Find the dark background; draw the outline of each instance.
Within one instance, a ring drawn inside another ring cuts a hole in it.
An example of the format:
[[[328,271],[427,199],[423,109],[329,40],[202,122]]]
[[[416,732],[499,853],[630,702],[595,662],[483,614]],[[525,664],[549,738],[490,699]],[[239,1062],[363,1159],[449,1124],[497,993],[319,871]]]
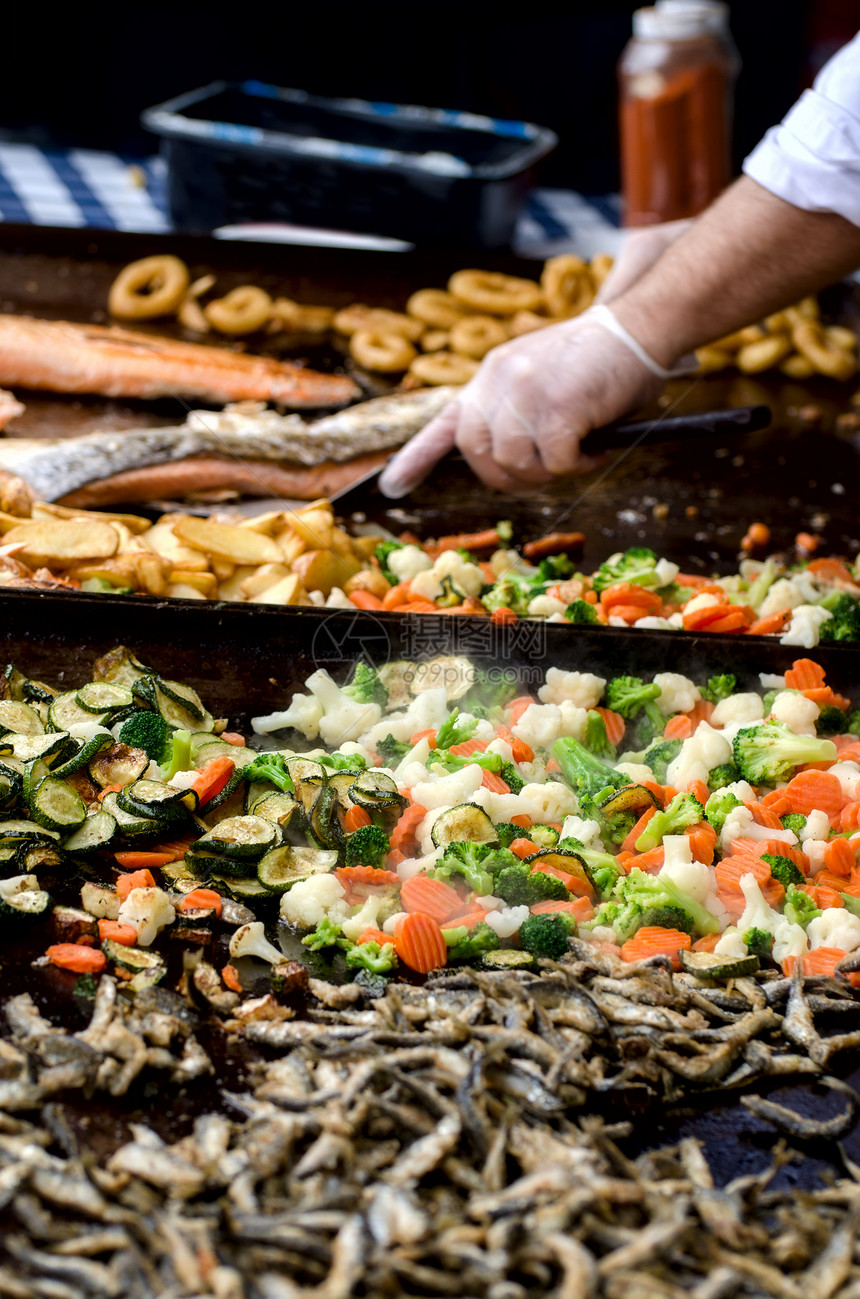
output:
[[[85,5],[46,6],[18,1],[4,12],[3,73],[0,82],[0,138],[57,146],[105,148],[140,156],[153,152],[154,142],[137,124],[141,109],[217,78],[254,78],[323,95],[347,95],[460,109],[529,120],[554,128],[562,140],[558,151],[541,166],[538,182],[600,193],[618,189],[615,65],[630,32],[633,0],[552,3],[530,0],[507,6],[458,0],[362,0],[242,4],[239,0],[154,0],[143,5],[94,0]],[[768,126],[781,117],[824,60],[860,26],[860,0],[732,0],[730,24],[744,64],[736,99],[736,160],[738,164]]]

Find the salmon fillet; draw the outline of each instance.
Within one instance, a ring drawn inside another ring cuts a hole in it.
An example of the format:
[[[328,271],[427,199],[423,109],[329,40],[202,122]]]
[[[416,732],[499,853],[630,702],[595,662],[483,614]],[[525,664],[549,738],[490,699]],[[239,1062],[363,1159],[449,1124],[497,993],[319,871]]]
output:
[[[118,503],[181,499],[195,493],[224,489],[233,490],[249,497],[272,496],[308,500],[329,496],[349,486],[362,476],[385,463],[388,452],[377,452],[364,455],[346,463],[325,462],[313,467],[288,466],[266,461],[240,461],[228,458],[202,457],[121,472],[99,481],[92,482],[62,497],[58,503],[75,508],[97,509]]]
[[[333,407],[344,405],[360,395],[359,387],[346,376],[321,374],[289,362],[237,352],[229,349],[173,340],[113,326],[85,325],[0,314],[0,384],[71,394],[82,393],[113,397],[154,399],[167,396],[199,399],[219,404],[247,400],[269,402],[292,408]]]

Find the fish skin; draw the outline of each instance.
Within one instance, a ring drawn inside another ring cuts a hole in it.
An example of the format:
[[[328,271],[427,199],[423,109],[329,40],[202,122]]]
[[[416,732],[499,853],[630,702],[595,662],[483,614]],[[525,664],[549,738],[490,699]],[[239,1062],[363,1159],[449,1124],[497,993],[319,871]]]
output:
[[[455,389],[438,387],[373,399],[306,424],[297,414],[283,416],[269,410],[234,408],[220,412],[192,411],[182,426],[153,427],[112,432],[97,432],[71,439],[1,439],[0,444],[0,468],[25,480],[40,500],[53,501],[66,497],[80,487],[126,471],[208,455],[235,457],[236,461],[262,460],[309,466],[352,460],[363,453],[387,451],[406,442],[445,406]]]
[[[0,314],[0,384],[65,393],[148,399],[177,396],[221,403],[245,400],[264,400],[295,408],[340,406],[359,396],[358,386],[346,376],[321,374],[290,363],[203,344],[184,342],[114,326],[87,325]]]

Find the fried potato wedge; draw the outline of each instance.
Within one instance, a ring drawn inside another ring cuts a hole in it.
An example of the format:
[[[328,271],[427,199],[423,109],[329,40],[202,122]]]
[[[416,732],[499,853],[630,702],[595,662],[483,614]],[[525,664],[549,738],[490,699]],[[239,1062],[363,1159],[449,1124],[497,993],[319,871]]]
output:
[[[24,522],[16,518],[15,526],[5,531],[4,545],[23,543],[16,555],[24,563],[32,567],[49,566],[65,567],[79,560],[109,559],[118,552],[120,541],[118,532],[112,524],[83,520],[40,520]]]
[[[214,558],[222,559],[240,565],[254,565],[280,562],[282,558],[281,550],[272,538],[237,525],[216,523],[211,520],[185,516],[175,524],[174,529],[180,540]]]
[[[308,590],[319,590],[327,597],[335,586],[341,587],[360,570],[361,566],[358,560],[345,558],[329,550],[308,550],[298,557],[292,565],[293,573],[298,576]]]

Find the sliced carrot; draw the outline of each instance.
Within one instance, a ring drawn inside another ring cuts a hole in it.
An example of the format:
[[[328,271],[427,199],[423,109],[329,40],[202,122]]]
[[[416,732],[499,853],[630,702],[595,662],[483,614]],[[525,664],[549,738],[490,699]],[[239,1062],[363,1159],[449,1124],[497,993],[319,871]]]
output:
[[[698,952],[713,952],[722,935],[719,933],[712,933],[703,936],[695,940],[692,945],[692,950]]]
[[[447,949],[441,928],[436,920],[425,914],[417,912],[408,914],[398,925],[394,940],[398,956],[409,968],[425,974],[434,969],[444,967],[447,959]]]
[[[213,909],[217,917],[220,917],[223,909],[223,899],[216,890],[204,888],[197,888],[184,895],[181,900],[178,908],[180,912],[184,912],[196,909]]]
[[[846,804],[841,811],[839,817],[839,829],[844,832],[852,832],[860,830],[860,802],[854,801]]]
[[[101,801],[110,793],[118,792],[126,787],[120,784],[112,784],[114,785],[109,785],[102,788],[98,795],[98,800]]]
[[[779,855],[785,856],[794,863],[803,874],[808,875],[811,868],[810,860],[800,847],[776,839],[770,840],[754,840],[743,839],[733,841],[731,846],[732,852],[738,852],[756,858],[761,858],[764,854]]]
[[[510,843],[510,851],[512,852],[522,860],[526,857],[539,851],[539,846],[531,840],[527,838],[517,838]]]
[[[483,908],[474,907],[466,913],[455,917],[451,919],[446,927],[451,928],[457,928],[464,927],[471,929],[485,921],[489,911]]]
[[[679,739],[684,740],[690,737],[693,732],[693,725],[691,719],[683,714],[677,714],[667,720],[664,728],[663,737],[667,740],[672,740]]]
[[[709,866],[713,864],[716,849],[717,837],[716,832],[710,824],[704,821],[688,828],[685,832],[690,844],[691,854],[694,860],[705,864]]]
[[[636,867],[646,873],[651,874],[657,873],[664,864],[665,856],[665,849],[661,845],[643,853],[637,855],[635,861],[631,865]]]
[[[703,630],[711,623],[725,616],[729,606],[723,593],[723,598],[718,604],[698,608],[688,613],[684,612],[682,616],[683,625],[686,630]]]
[[[835,890],[839,893],[850,893],[852,886],[852,880],[853,876],[841,876],[825,869],[818,871],[814,878],[814,882],[816,886],[822,886]]]
[[[805,658],[794,661],[792,668],[785,672],[785,688],[802,691],[819,688],[824,684],[825,670],[818,664],[812,660]]]
[[[508,727],[501,725],[496,728],[495,737],[505,741],[511,747],[513,761],[517,763],[534,761],[534,751],[525,741],[520,739],[513,734]]]
[[[690,794],[704,807],[710,796],[710,792],[707,785],[701,780],[689,782],[686,792]]]
[[[792,616],[793,608],[785,608],[769,615],[755,620],[748,629],[750,635],[769,635],[778,634],[784,631]]]
[[[392,943],[392,938],[382,930],[370,927],[361,932],[355,943],[359,945],[370,942],[374,942],[382,946],[387,943]]]
[[[623,621],[630,627],[648,614],[640,605],[618,604],[607,610],[601,605],[600,610],[606,619],[610,618]]]
[[[378,611],[383,609],[383,603],[381,599],[368,590],[360,589],[356,589],[348,593],[348,598],[358,609],[370,611]]]
[[[745,802],[744,805],[748,811],[752,814],[755,824],[762,826],[764,828],[780,831],[782,830],[782,825],[779,817],[772,809],[765,807],[760,802]]]
[[[722,617],[707,624],[705,630],[715,633],[724,633],[744,631],[748,628],[748,619],[743,609],[736,609]]]
[[[115,888],[118,895],[123,902],[130,892],[137,888],[148,888],[155,887],[155,880],[151,873],[148,869],[143,868],[118,877]]]
[[[549,774],[554,774],[561,771],[560,763],[554,758],[552,757],[547,761],[545,770]]]
[[[401,906],[407,912],[412,913],[419,912],[429,916],[441,925],[450,920],[465,909],[463,900],[458,892],[450,885],[443,881],[434,879],[425,874],[418,874],[401,884]]]
[[[220,734],[219,738],[225,742],[238,747],[244,747],[245,743],[245,737],[235,732],[225,731]]]
[[[482,787],[493,793],[502,794],[506,794],[510,793],[510,788],[504,780],[498,775],[485,769],[482,774]]]
[[[201,805],[207,803],[219,793],[227,784],[235,769],[235,762],[227,756],[220,756],[213,759],[202,768],[197,769],[198,773],[197,777],[190,786],[197,794]]]
[[[400,583],[392,587],[386,593],[382,600],[382,607],[387,610],[394,610],[408,603],[411,598],[411,590],[410,583]]]
[[[722,587],[711,580],[698,575],[679,573],[674,580],[679,585],[692,588],[699,594],[707,593],[725,597],[725,593]]]
[[[399,612],[406,613],[438,613],[439,610],[435,604],[428,600],[413,600],[406,604],[400,606]]]
[[[164,854],[170,854],[169,861],[181,860],[186,854],[189,848],[196,840],[196,836],[192,835],[179,836],[175,839],[161,841],[153,847],[152,851]]]
[[[593,897],[594,893],[593,889],[588,882],[556,866],[544,864],[539,861],[533,866],[533,873],[548,874],[560,880],[570,892],[577,896]]]
[[[586,897],[581,897],[574,900],[547,900],[533,905],[530,909],[531,914],[548,914],[562,912],[573,915],[579,924],[588,921],[594,918],[594,909],[590,899]]]
[[[650,615],[659,615],[662,610],[662,599],[657,593],[632,583],[617,582],[604,589],[600,597],[600,602],[606,612],[614,614],[616,607],[630,607],[639,609],[639,617]]]
[[[440,537],[427,545],[426,549],[439,554],[445,551],[465,549],[471,551],[497,549],[500,544],[500,538],[496,527],[470,533],[467,532]]]
[[[80,974],[100,974],[106,968],[107,962],[105,954],[100,950],[77,943],[61,943],[50,946],[47,950],[46,955],[50,963],[61,968]]]
[[[854,579],[848,567],[841,561],[833,557],[827,557],[810,561],[806,567],[809,572],[819,580],[830,583],[845,581],[853,583]]]
[[[656,807],[650,806],[638,819],[623,841],[621,846],[622,850],[631,853],[635,852],[635,843],[643,832],[657,811]]]
[[[396,885],[400,884],[400,877],[396,872],[381,868],[365,865],[356,865],[338,868],[334,872],[335,876],[347,891],[357,885],[380,886]]]
[[[510,823],[515,825],[523,829],[529,829],[532,824],[532,820],[527,814],[515,814],[510,819]]]
[[[813,901],[816,907],[822,910],[832,908],[842,908],[845,904],[840,891],[818,883],[818,876],[815,876],[816,882],[799,886],[799,890],[807,894]]]
[[[175,859],[169,852],[147,851],[137,851],[131,850],[115,853],[114,858],[123,869],[134,870],[149,868],[158,868],[169,863]]]
[[[615,856],[615,861],[620,872],[627,875],[636,863],[636,853],[622,849]]]
[[[684,715],[690,718],[694,731],[701,721],[706,721],[710,722],[711,717],[714,711],[715,705],[708,700],[701,699]]]
[[[620,714],[610,709],[599,707],[596,710],[603,720],[605,725],[607,738],[612,745],[617,748],[622,740],[626,730],[626,722]]]
[[[770,792],[759,800],[760,806],[773,812],[779,818],[791,812],[791,801],[782,789],[778,789]]]
[[[836,972],[835,967],[848,953],[841,949],[822,947],[804,954],[802,958],[802,969],[804,977],[819,976],[833,976]],[[798,958],[794,956],[788,956],[782,964],[783,971],[787,976],[791,975],[797,963]],[[860,981],[860,977],[856,974],[849,974],[847,979],[856,986]]]
[[[389,868],[394,869],[403,861],[406,860],[406,854],[397,848],[389,851],[386,857],[386,861]]]
[[[848,878],[857,865],[855,851],[845,838],[835,838],[828,843],[824,853],[824,868],[836,876]]]
[[[665,955],[671,958],[674,969],[680,969],[679,951],[683,949],[690,950],[692,945],[691,936],[681,931],[653,926],[647,926],[638,930],[634,936],[621,946],[621,959],[628,962],[643,960],[655,955]]]
[[[504,606],[499,606],[493,610],[490,616],[491,623],[496,626],[511,626],[516,625],[519,621],[519,617],[514,610]]]
[[[507,706],[509,713],[509,722],[510,726],[516,725],[522,717],[524,713],[532,704],[536,702],[531,695],[517,697]]]
[[[372,824],[372,818],[367,810],[357,805],[352,805],[346,812],[344,818],[344,830],[351,833],[361,828]]]
[[[232,991],[241,994],[243,990],[239,977],[238,972],[232,964],[226,964],[221,971],[221,977],[226,987]]]
[[[131,947],[137,945],[137,931],[133,925],[123,924],[113,920],[101,919],[98,922],[98,932],[100,941],[111,940],[125,946]]]
[[[392,832],[389,841],[390,849],[404,851],[414,845],[414,836],[417,829],[427,814],[427,809],[421,805],[413,803],[403,811]]]
[[[451,746],[448,751],[453,755],[459,757],[467,757],[472,756],[478,753],[484,753],[489,746],[489,742],[475,739],[471,739],[459,744]]]
[[[426,738],[431,751],[435,750],[437,746],[437,731],[431,728],[417,732],[411,736],[409,742],[413,747]]]
[[[829,686],[824,686],[819,688],[806,690],[802,692],[804,696],[817,704],[820,708],[827,707],[834,707],[844,712],[851,707],[851,701],[847,698],[838,694]]]
[[[813,810],[821,810],[831,819],[839,816],[846,800],[840,783],[837,777],[826,772],[806,770],[794,776],[785,789],[785,795],[791,802],[792,811],[808,816]]]

